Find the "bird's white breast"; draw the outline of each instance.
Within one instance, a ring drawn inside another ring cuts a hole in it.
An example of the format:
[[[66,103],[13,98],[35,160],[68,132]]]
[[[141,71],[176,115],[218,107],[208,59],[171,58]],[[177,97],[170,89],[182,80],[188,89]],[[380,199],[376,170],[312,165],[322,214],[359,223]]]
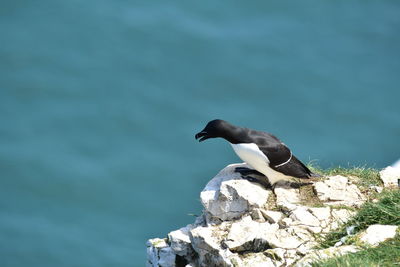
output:
[[[240,158],[254,169],[262,173],[268,177],[269,181],[273,184],[280,180],[287,180],[291,178],[281,173],[276,171],[269,167],[270,162],[268,158],[259,148],[256,144],[252,143],[243,143],[239,144],[231,144],[235,152]]]
[[[252,143],[242,143],[240,144],[231,144],[236,154],[244,161],[254,168],[256,168],[255,164],[256,165],[262,164],[263,165],[269,164],[269,160],[267,156],[260,150],[256,144]]]

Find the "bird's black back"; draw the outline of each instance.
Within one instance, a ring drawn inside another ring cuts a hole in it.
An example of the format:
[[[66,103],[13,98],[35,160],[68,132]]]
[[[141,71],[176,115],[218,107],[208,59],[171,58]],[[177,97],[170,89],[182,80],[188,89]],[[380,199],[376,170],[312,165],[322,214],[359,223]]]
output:
[[[245,143],[255,143],[259,148],[268,158],[270,162],[270,167],[276,171],[280,172],[286,175],[299,178],[309,178],[312,172],[299,160],[292,154],[291,150],[276,137],[273,135],[265,132],[242,128],[244,133],[246,136],[241,141]],[[284,164],[280,166],[280,164]]]

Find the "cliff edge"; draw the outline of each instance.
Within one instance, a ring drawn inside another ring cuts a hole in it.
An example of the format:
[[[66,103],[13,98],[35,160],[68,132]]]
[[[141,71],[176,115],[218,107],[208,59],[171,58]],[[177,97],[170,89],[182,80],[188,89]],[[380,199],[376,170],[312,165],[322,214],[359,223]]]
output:
[[[191,224],[169,233],[167,238],[155,238],[147,241],[147,266],[175,267],[188,266],[308,266],[312,261],[359,251],[361,247],[357,245],[348,245],[338,241],[334,246],[322,249],[318,247],[318,243],[324,236],[340,227],[354,216],[358,208],[375,194],[383,190],[382,186],[360,186],[356,176],[329,175],[302,186],[294,183],[279,185],[273,190],[241,178],[239,174],[233,171],[237,167],[248,167],[245,163],[229,165],[218,173],[205,187],[200,195],[204,209],[202,214]],[[359,235],[360,244],[375,246],[386,239],[395,237],[398,225],[372,225]],[[389,167],[380,174],[384,186],[397,186],[400,172]],[[352,235],[351,227],[348,228],[348,235]]]

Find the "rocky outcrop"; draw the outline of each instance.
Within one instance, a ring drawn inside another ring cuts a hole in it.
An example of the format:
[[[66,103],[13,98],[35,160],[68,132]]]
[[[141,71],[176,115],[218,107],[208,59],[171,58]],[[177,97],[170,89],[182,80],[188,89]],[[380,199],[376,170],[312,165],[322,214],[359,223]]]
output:
[[[400,186],[400,165],[398,166],[396,165],[397,167],[388,166],[380,172],[380,176],[382,181],[383,182],[385,187],[393,187]]]
[[[336,176],[328,177],[328,179],[320,182],[316,182],[314,186],[320,200],[324,201],[326,205],[333,205],[360,206],[364,202],[365,198],[355,184],[352,184],[347,177],[338,175]]]
[[[186,266],[306,266],[314,260],[357,251],[358,247],[350,246],[338,246],[323,250],[315,250],[317,235],[323,235],[337,228],[343,223],[349,220],[354,213],[351,208],[359,207],[366,199],[359,189],[348,177],[340,176],[327,177],[308,185],[304,185],[300,187],[295,184],[276,186],[274,190],[268,189],[257,183],[250,182],[244,179],[233,170],[237,167],[247,167],[247,164],[231,164],[224,169],[206,185],[200,196],[204,209],[202,215],[198,217],[194,223],[168,234],[168,238],[162,239],[157,238],[147,241],[147,266],[179,267]]]
[[[374,224],[376,225],[371,225],[363,232],[359,235],[359,240],[367,245],[372,246],[376,246],[380,244],[382,242],[395,237],[398,226],[394,225],[384,225]]]

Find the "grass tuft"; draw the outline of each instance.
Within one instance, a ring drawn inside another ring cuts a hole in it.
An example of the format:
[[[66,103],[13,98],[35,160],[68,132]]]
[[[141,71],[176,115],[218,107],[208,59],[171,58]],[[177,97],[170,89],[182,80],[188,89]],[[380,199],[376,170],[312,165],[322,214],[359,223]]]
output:
[[[337,231],[332,232],[328,234],[320,244],[320,248],[325,248],[330,247],[340,240],[340,238],[346,235],[346,227],[353,225],[357,226],[356,227],[356,233],[365,229],[370,225],[375,224],[400,225],[400,190],[387,190],[379,195],[379,200],[377,203],[369,202],[365,203],[354,217],[345,224]]]
[[[311,266],[316,267],[338,267],[336,266],[345,267],[361,266],[370,267],[389,267],[400,266],[400,238],[399,233],[394,239],[383,242],[379,246],[371,248],[367,248],[361,251],[355,253],[349,254],[342,256],[321,261],[312,263]]]
[[[337,230],[326,235],[321,240],[318,248],[326,248],[331,247],[343,237],[347,235],[346,231],[346,227],[354,225],[356,233],[365,230],[369,226],[375,224],[396,225],[400,225],[400,190],[396,189],[392,190],[385,190],[379,194],[375,192],[371,189],[371,185],[376,186],[383,186],[378,170],[364,167],[351,167],[349,168],[337,167],[325,170],[312,165],[308,167],[314,172],[326,176],[342,175],[348,177],[352,182],[358,186],[363,193],[367,196],[369,200],[375,199],[375,202],[369,201],[362,205],[355,216]],[[345,267],[362,266],[372,267],[379,266],[387,267],[400,266],[400,229],[395,238],[384,242],[376,247],[368,247],[356,253],[353,253],[312,263],[311,266],[317,267],[326,267],[341,266]],[[357,243],[357,236],[347,238],[346,244]]]
[[[352,225],[356,225],[356,232],[359,232],[374,224],[400,225],[400,190],[386,190],[379,195],[379,201],[375,203],[369,201],[363,205],[355,216],[337,231],[329,233],[320,244],[320,248],[325,248],[333,246],[342,237],[346,235],[346,227]],[[317,262],[310,264],[314,267],[326,267],[341,266],[345,267],[358,266],[365,266],[370,267],[381,266],[385,267],[400,266],[400,234],[397,234],[395,238],[384,242],[376,247],[370,247],[358,252]],[[346,243],[351,243],[357,240],[350,237]]]

